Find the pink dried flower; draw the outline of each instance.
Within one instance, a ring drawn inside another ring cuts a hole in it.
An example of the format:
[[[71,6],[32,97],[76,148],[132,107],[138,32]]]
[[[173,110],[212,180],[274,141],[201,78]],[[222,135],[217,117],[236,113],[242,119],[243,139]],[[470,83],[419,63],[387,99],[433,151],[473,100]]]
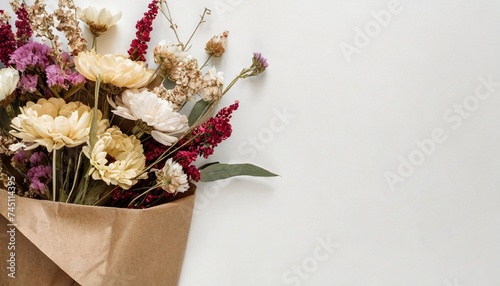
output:
[[[21,75],[19,83],[19,87],[20,87],[22,92],[34,93],[37,89],[38,81],[38,77],[35,73],[35,75],[29,74],[24,74],[26,75]]]
[[[25,45],[21,46],[12,53],[9,63],[15,66],[18,71],[24,72],[26,69],[38,67],[42,69],[42,70],[54,62],[54,61],[50,55],[52,49],[48,46],[37,42],[30,42]]]

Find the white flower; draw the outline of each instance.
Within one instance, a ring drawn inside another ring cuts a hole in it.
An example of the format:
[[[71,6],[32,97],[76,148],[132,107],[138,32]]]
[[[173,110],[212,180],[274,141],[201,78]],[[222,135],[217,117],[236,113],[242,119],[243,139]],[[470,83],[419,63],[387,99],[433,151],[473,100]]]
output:
[[[169,147],[179,139],[175,135],[179,134],[187,130],[188,126],[188,120],[186,116],[174,111],[172,103],[145,89],[140,90],[127,90],[122,93],[122,97],[118,99],[116,103],[110,102],[115,109],[111,112],[115,114],[130,120],[140,120],[153,130],[151,130],[151,136],[157,141]]]
[[[97,54],[94,49],[90,51],[80,52],[74,59],[75,67],[77,71],[91,81],[96,81],[100,75],[102,82],[111,84],[117,87],[134,88],[140,88],[149,83],[153,75],[153,71],[146,68],[144,63],[133,61],[121,55],[105,54]]]
[[[117,23],[121,18],[122,14],[119,12],[113,15],[110,10],[106,9],[107,8],[97,9],[93,6],[89,6],[83,9],[78,9],[78,17],[88,25],[93,35],[99,36],[105,32],[111,27]]]
[[[222,90],[224,81],[222,72],[217,72],[215,67],[212,67],[202,78],[204,82],[204,86],[199,92],[200,96],[206,101],[210,101],[212,100],[219,99],[222,95]]]
[[[128,189],[139,181],[137,180],[147,178],[147,174],[145,171],[145,159],[143,147],[140,141],[134,135],[128,136],[122,133],[118,127],[111,127],[97,137],[98,139],[91,151],[89,146],[84,146],[82,150],[90,160],[92,167],[89,171],[89,175],[95,180],[102,180],[107,184],[117,185],[124,189]]]
[[[4,68],[0,70],[0,101],[2,101],[13,93],[19,81],[19,75],[18,71],[12,68]]]
[[[155,174],[157,178],[157,183],[162,189],[168,193],[175,194],[179,192],[182,193],[188,190],[189,186],[187,176],[184,172],[181,165],[178,163],[173,161],[170,157],[166,162],[164,166],[161,170],[156,170]]]
[[[11,124],[12,130],[9,132],[14,136],[20,138],[23,142],[32,143],[26,150],[34,149],[39,146],[45,146],[50,153],[54,149],[58,150],[64,147],[74,147],[86,143],[89,135],[94,110],[78,101],[67,103],[62,98],[51,98],[48,100],[41,98],[36,104],[30,101],[25,106],[21,108],[21,114],[11,120]],[[101,120],[101,113],[99,110],[98,115],[98,128],[105,129],[108,123],[107,119]],[[12,148],[20,147],[23,145],[19,144]]]

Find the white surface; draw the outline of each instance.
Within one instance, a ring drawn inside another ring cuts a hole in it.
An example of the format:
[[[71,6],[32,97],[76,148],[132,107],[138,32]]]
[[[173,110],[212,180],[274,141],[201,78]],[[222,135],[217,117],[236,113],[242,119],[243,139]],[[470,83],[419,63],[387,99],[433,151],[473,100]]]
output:
[[[363,29],[374,20],[371,12],[387,9],[389,1],[266,1],[218,0],[172,1],[171,6],[183,40],[189,36],[203,7],[212,8],[213,14],[197,35],[192,52],[201,58],[204,43],[210,36],[226,29],[230,31],[228,50],[219,65],[225,72],[227,82],[242,68],[248,65],[253,51],[260,51],[269,59],[270,67],[265,76],[240,82],[224,100],[226,106],[237,98],[241,104],[240,110],[234,115],[234,135],[217,150],[213,160],[236,162],[250,161],[281,174],[279,178],[268,179],[236,178],[220,184],[200,184],[180,286],[328,285],[333,286],[418,286],[425,285],[448,286],[499,285],[500,225],[500,85],[496,86],[490,98],[479,101],[479,106],[454,130],[455,121],[449,122],[442,117],[457,104],[471,104],[481,77],[500,81],[500,1],[401,1],[401,10],[348,62],[340,47],[343,42],[353,46],[357,28]],[[135,21],[141,17],[149,1],[120,1],[74,0],[78,4],[87,3],[122,10],[125,18],[106,36],[127,45],[133,37]],[[446,137],[403,182],[397,183],[393,192],[384,176],[385,171],[397,174],[401,156],[406,159],[418,148],[415,141],[429,139],[436,128]],[[125,52],[129,46],[109,46],[100,41],[100,51]],[[253,152],[248,137],[260,135],[266,142]],[[171,31],[156,29],[153,43],[165,38],[173,40]],[[295,117],[281,126],[276,113],[284,110]],[[330,252],[324,251],[321,240],[335,243]],[[302,268],[302,274],[293,274],[294,265]]]

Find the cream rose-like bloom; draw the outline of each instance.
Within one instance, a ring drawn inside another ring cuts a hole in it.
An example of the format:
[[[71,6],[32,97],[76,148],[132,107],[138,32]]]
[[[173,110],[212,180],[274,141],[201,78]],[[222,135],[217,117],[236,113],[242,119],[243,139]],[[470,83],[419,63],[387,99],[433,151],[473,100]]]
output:
[[[90,132],[90,128],[94,111],[88,106],[78,101],[66,103],[62,98],[54,98],[46,99],[42,98],[36,103],[30,101],[25,106],[21,108],[21,114],[11,120],[11,124],[12,130],[9,132],[14,136],[21,139],[23,143],[33,143],[26,148],[26,150],[34,149],[39,146],[43,146],[47,148],[48,152],[66,147],[74,147],[86,143]],[[101,111],[98,111],[98,128],[103,130],[107,127],[108,121],[102,118]],[[17,144],[14,148],[18,148],[23,146],[23,144]]]
[[[4,68],[0,70],[0,101],[2,101],[6,98],[10,96],[16,88],[19,81],[19,72],[16,70],[12,68]]]
[[[149,83],[155,71],[146,68],[144,63],[133,61],[122,55],[104,54],[96,53],[94,49],[90,51],[80,52],[74,59],[75,67],[77,71],[89,80],[94,81],[100,76],[101,82],[111,84],[117,87],[121,87],[133,89],[143,87]]]
[[[188,120],[186,116],[174,111],[172,103],[166,100],[161,98],[156,94],[145,89],[139,90],[127,90],[123,92],[121,98],[117,98],[117,102],[110,102],[114,108],[113,113],[124,118],[135,121],[140,120],[150,128],[150,134],[154,139],[164,145],[169,146],[178,141],[176,135],[180,134],[188,129]]]
[[[155,170],[155,174],[157,178],[156,182],[162,189],[168,193],[176,194],[177,193],[182,193],[188,190],[189,186],[187,176],[184,172],[181,165],[170,158],[166,162],[164,166],[161,170]]]
[[[89,26],[92,34],[97,37],[101,35],[114,25],[121,19],[122,13],[120,12],[113,14],[109,9],[105,8],[98,9],[92,6],[89,6],[83,9],[78,9],[78,17]]]
[[[139,181],[137,180],[147,178],[147,173],[144,172],[146,159],[144,153],[143,147],[140,141],[133,135],[129,136],[121,132],[119,128],[115,127],[111,127],[99,135],[91,151],[89,146],[84,146],[82,150],[90,160],[92,167],[89,171],[89,175],[95,180],[102,180],[108,185],[117,185],[124,189],[128,189]]]

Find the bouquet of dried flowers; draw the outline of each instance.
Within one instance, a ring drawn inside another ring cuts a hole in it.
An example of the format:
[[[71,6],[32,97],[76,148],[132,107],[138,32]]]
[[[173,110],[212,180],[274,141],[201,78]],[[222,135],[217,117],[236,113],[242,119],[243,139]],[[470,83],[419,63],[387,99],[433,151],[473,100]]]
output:
[[[79,8],[70,0],[59,0],[57,9],[48,12],[43,0],[35,0],[33,5],[27,5],[24,1],[14,0],[9,3],[16,16],[13,28],[8,12],[0,9],[0,60],[4,66],[0,71],[0,181],[5,188],[16,178],[17,196],[88,205],[101,205],[130,208],[147,208],[175,200],[179,193],[187,192],[193,182],[223,179],[238,175],[275,176],[272,172],[250,164],[223,164],[216,162],[199,166],[196,162],[199,157],[207,158],[214,153],[214,148],[232,134],[231,115],[239,107],[238,101],[216,112],[219,101],[239,79],[256,76],[264,72],[269,65],[261,53],[254,53],[250,66],[244,69],[225,87],[221,71],[208,66],[212,57],[221,57],[226,50],[228,31],[212,37],[205,45],[207,57],[201,65],[189,52],[193,35],[209,14],[211,10],[205,9],[195,30],[186,42],[180,40],[166,0],[153,0],[142,18],[136,24],[136,38],[131,42],[127,55],[99,54],[98,41],[105,41],[105,32],[120,20],[122,14],[92,7]],[[175,41],[162,41],[150,48],[150,34],[153,28],[153,21],[160,15],[167,20],[175,36]],[[79,20],[91,31],[92,39],[84,39]],[[152,52],[153,63],[146,63],[147,52]]]

